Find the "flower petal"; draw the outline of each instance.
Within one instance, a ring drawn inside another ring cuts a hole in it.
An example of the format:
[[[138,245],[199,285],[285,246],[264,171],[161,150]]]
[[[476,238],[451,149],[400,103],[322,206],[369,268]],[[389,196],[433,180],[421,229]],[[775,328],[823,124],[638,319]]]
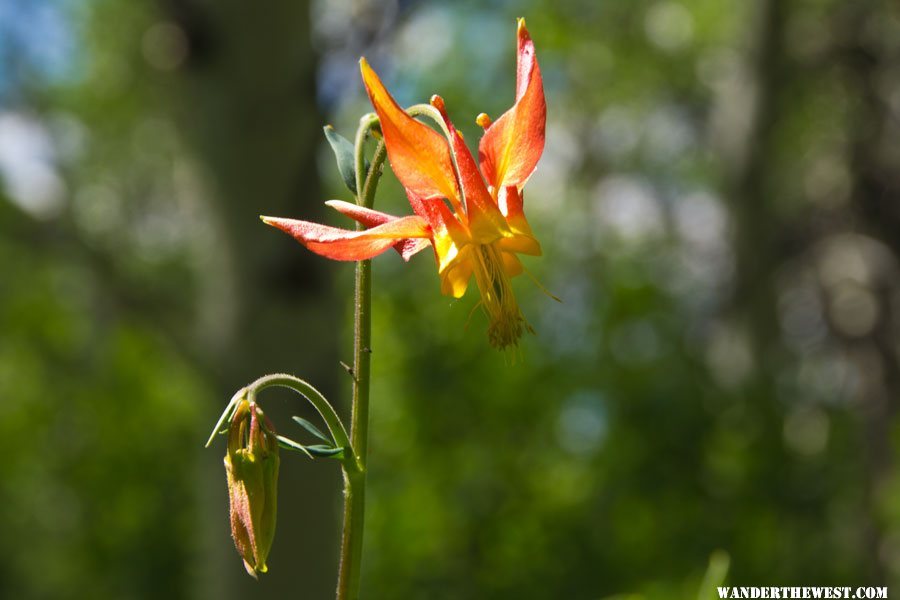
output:
[[[448,115],[442,98],[436,95],[431,98],[431,103],[440,113],[449,131],[452,142],[452,147],[459,173],[465,201],[465,207],[468,224],[473,239],[479,243],[488,244],[511,233],[504,218],[490,194],[471,154],[461,134],[455,128]]]
[[[347,260],[352,261],[368,259],[380,254],[396,244],[398,240],[413,238],[428,238],[432,235],[425,220],[417,216],[403,217],[363,231],[350,231],[306,221],[263,216],[262,220],[267,224],[282,230],[292,236],[311,251],[334,260]]]
[[[534,45],[527,30],[524,17],[517,20],[517,64],[516,101],[519,101],[524,95],[530,82],[533,70],[537,70],[537,75],[540,83],[540,73],[538,68]]]
[[[471,260],[468,256],[472,249],[471,245],[463,249],[458,260],[447,269],[441,277],[441,290],[442,294],[457,298],[462,297],[466,291],[473,272],[473,264]]]
[[[479,159],[482,171],[489,183],[496,189],[507,186],[522,186],[533,171],[543,151],[545,134],[546,107],[540,70],[536,59],[534,45],[526,28],[524,19],[520,19],[518,25],[517,81],[515,105],[488,127],[479,145]]]
[[[498,195],[498,202],[500,210],[505,216],[513,235],[505,238],[498,242],[501,248],[506,251],[523,253],[529,255],[538,256],[542,254],[541,246],[534,236],[523,212],[523,200],[522,193],[514,186],[510,186],[501,189]]]
[[[331,200],[324,203],[368,228],[372,228],[399,219],[399,217],[339,200]],[[431,240],[424,238],[408,238],[394,244],[394,248],[407,262],[411,257],[431,244]]]
[[[514,277],[520,275],[524,270],[523,266],[519,258],[513,253],[503,251],[500,253],[505,273],[510,277]]]
[[[431,228],[433,245],[443,294],[458,298],[464,295],[473,271],[473,265],[470,257],[473,247],[472,238],[467,228],[460,223],[442,199],[422,199],[407,190],[410,203],[417,215],[425,219]]]
[[[369,228],[377,226],[392,221],[397,220],[399,217],[347,202],[339,200],[330,200],[325,202],[326,205],[362,224]]]
[[[468,230],[461,224],[442,200],[436,199],[423,199],[418,197],[410,191],[406,190],[410,203],[417,215],[425,220],[430,227],[432,244],[434,248],[439,274],[443,275],[445,271],[457,258],[462,248],[472,243],[472,239]]]
[[[391,165],[394,172],[404,187],[423,198],[444,197],[458,202],[458,190],[448,143],[444,137],[426,125],[409,116],[390,95],[374,71],[363,57],[360,61],[362,75],[368,95],[379,117]]]

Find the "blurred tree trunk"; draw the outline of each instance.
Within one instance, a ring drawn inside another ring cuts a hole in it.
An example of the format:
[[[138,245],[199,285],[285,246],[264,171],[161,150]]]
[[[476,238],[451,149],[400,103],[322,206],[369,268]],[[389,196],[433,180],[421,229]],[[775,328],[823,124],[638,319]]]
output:
[[[895,258],[900,255],[900,187],[896,159],[884,151],[892,145],[878,142],[890,129],[890,111],[884,98],[879,95],[879,84],[892,64],[882,52],[888,44],[872,43],[875,24],[887,18],[887,3],[875,1],[855,3],[835,12],[833,33],[839,45],[824,64],[802,64],[787,54],[785,26],[800,8],[786,0],[766,0],[756,5],[756,24],[747,67],[748,79],[750,117],[732,121],[746,126],[727,133],[733,142],[727,155],[731,158],[728,183],[735,228],[736,281],[733,307],[746,324],[753,353],[762,364],[780,345],[775,276],[797,249],[807,250],[836,232],[785,222],[776,209],[778,186],[773,181],[777,143],[772,135],[796,99],[791,96],[789,83],[803,75],[806,68],[819,68],[822,77],[833,77],[834,57],[843,69],[851,101],[856,108],[848,128],[851,204],[836,233],[859,231],[891,247]],[[864,497],[861,508],[862,541],[869,585],[884,585],[883,528],[879,518],[880,491],[891,471],[890,427],[900,389],[897,349],[892,340],[896,306],[890,286],[883,285],[871,290],[878,305],[879,321],[865,337],[847,336],[833,328],[831,335],[860,375],[858,396],[861,438],[865,454]],[[780,442],[781,409],[776,402],[773,365],[758,364],[759,383],[766,388],[758,397],[768,399],[765,407],[775,446]],[[815,253],[808,253],[803,260],[815,260]],[[848,220],[859,227],[845,227]]]
[[[178,101],[179,121],[206,172],[222,246],[210,270],[198,312],[214,362],[222,407],[235,390],[265,373],[284,371],[305,377],[333,397],[337,361],[334,311],[322,312],[329,305],[330,282],[323,265],[289,238],[259,223],[259,214],[314,217],[321,206],[315,159],[321,130],[315,95],[316,60],[310,44],[309,6],[304,2],[284,0],[259,5],[233,0],[211,3],[188,0],[160,0],[164,13],[185,32],[188,49]],[[332,594],[336,573],[339,477],[337,463],[284,456],[279,497],[278,528],[268,573],[258,584],[246,575],[228,536],[226,492],[220,454],[211,452],[207,468],[216,475],[209,496],[216,535],[213,587],[200,593],[213,597],[295,597],[302,588],[304,597],[323,598]],[[277,428],[287,429],[290,414],[312,415],[296,398],[283,402],[267,401],[265,405]],[[220,407],[210,411],[211,424]]]
[[[731,122],[744,125],[726,133],[729,180],[727,184],[734,220],[736,275],[734,305],[744,317],[755,358],[763,357],[778,333],[774,305],[773,275],[779,263],[776,217],[772,204],[774,199],[766,188],[767,157],[771,155],[774,143],[772,136],[777,118],[778,103],[777,90],[784,77],[783,52],[783,25],[786,1],[781,0],[765,0],[756,4],[747,63],[746,97],[738,106],[750,108],[747,115],[732,115]]]
[[[897,154],[896,134],[898,126],[890,105],[890,89],[885,82],[900,66],[900,55],[890,36],[891,2],[874,0],[847,5],[836,14],[834,29],[838,40],[837,57],[845,75],[844,86],[853,91],[856,108],[849,133],[849,161],[851,185],[851,207],[861,232],[883,243],[893,254],[893,272],[881,272],[870,284],[870,290],[876,302],[878,317],[870,332],[861,338],[843,340],[861,375],[860,408],[866,451],[866,499],[870,516],[865,533],[871,556],[869,577],[874,583],[885,584],[887,579],[883,528],[896,527],[897,523],[884,523],[885,487],[891,477],[893,464],[891,432],[900,394],[900,357],[896,340],[898,317],[897,289],[890,283],[897,278],[897,260],[900,255],[900,161]]]

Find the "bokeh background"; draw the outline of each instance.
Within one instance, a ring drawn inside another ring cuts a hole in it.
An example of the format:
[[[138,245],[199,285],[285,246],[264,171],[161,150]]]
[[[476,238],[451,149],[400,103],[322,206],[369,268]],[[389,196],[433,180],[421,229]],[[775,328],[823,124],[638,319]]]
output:
[[[900,325],[900,7],[890,0],[526,0],[519,2],[356,0],[220,0],[1,0],[0,19],[0,597],[9,599],[330,597],[336,574],[341,483],[336,462],[283,457],[279,526],[267,576],[258,584],[247,577],[229,540],[221,442],[204,451],[205,436],[234,390],[266,372],[287,371],[306,377],[347,409],[349,381],[339,361],[349,361],[352,265],[322,260],[258,221],[258,213],[343,223],[321,207],[328,198],[348,199],[320,129],[328,122],[350,138],[367,105],[356,65],[366,55],[402,104],[414,104],[439,92],[472,146],[478,138],[475,114],[500,115],[513,100],[515,17],[526,15],[542,67],[549,109],[546,152],[526,191],[526,211],[546,253],[526,265],[562,304],[522,277],[515,291],[536,333],[524,339],[518,365],[488,347],[473,293],[456,302],[442,296],[428,252],[405,264],[393,252],[376,260],[371,468],[364,573],[368,599],[597,599],[631,593],[654,599],[694,597],[710,555],[719,548],[731,556],[730,583],[756,585],[900,585],[900,481],[897,477]],[[290,414],[313,415],[292,397],[272,392],[263,402],[282,430],[291,431]],[[386,175],[376,205],[396,215],[408,209],[397,181]]]

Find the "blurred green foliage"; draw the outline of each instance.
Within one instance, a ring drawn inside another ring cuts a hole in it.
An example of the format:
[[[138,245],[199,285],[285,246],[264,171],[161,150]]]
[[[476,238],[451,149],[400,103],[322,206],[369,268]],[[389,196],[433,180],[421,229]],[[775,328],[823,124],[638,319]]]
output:
[[[200,445],[233,386],[266,370],[290,369],[325,389],[345,380],[336,359],[348,357],[350,318],[351,266],[292,262],[306,251],[268,231],[259,240],[221,223],[288,205],[292,217],[318,220],[322,200],[349,197],[323,137],[317,151],[322,191],[299,147],[327,121],[348,138],[368,106],[356,68],[364,53],[403,105],[440,93],[472,148],[479,138],[475,114],[499,115],[513,102],[515,17],[526,15],[544,75],[549,109],[546,153],[526,190],[526,211],[545,252],[525,265],[562,303],[553,300],[523,276],[513,286],[533,328],[516,358],[490,350],[473,293],[457,302],[442,296],[427,252],[404,264],[393,252],[375,261],[372,430],[364,577],[367,598],[692,599],[724,575],[735,585],[897,585],[900,568],[900,484],[896,472],[900,254],[900,8],[886,0],[770,0],[725,3],[706,0],[457,3],[319,0],[309,6],[310,21],[271,31],[275,46],[309,35],[319,69],[314,84],[291,72],[290,64],[243,54],[221,25],[226,19],[260,29],[259,7],[208,6],[186,0],[146,3],[12,0],[0,13],[0,357],[0,430],[5,448],[0,476],[0,598],[260,597],[299,588],[318,598],[332,587],[340,488],[331,464],[285,460],[282,471],[300,491],[282,510],[267,581],[250,588],[228,539],[221,460],[202,455]],[[298,330],[232,325],[242,306],[259,316],[296,315]],[[410,210],[396,179],[387,173],[376,206],[398,215]],[[291,187],[290,202],[273,201],[269,180]],[[265,143],[280,118],[287,138]],[[255,161],[239,158],[244,148],[267,148]],[[199,144],[194,120],[215,131]]]
[[[71,261],[28,249],[5,238],[0,243],[0,264],[7,281],[0,299],[0,319],[4,324],[0,347],[0,380],[5,398],[0,406],[0,435],[4,441],[4,459],[0,465],[0,519],[5,533],[0,540],[0,591],[5,598],[84,598],[87,589],[94,598],[184,597],[190,584],[183,568],[193,550],[197,509],[193,492],[196,464],[178,457],[190,456],[200,415],[200,402],[208,396],[206,385],[191,368],[173,355],[167,340],[145,324],[121,315],[111,300],[91,288],[92,273]]]

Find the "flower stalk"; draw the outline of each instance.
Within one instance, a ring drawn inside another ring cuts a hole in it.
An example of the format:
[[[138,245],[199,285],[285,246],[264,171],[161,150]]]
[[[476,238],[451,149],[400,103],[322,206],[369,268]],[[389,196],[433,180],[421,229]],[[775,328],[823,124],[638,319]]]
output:
[[[337,593],[337,600],[355,600],[359,599],[365,504],[369,413],[371,350],[371,298],[372,278],[371,259],[357,261],[355,277],[354,314],[354,358],[352,372],[351,445],[355,454],[354,468],[344,467],[344,512],[340,562]],[[370,210],[373,206],[375,194],[386,152],[383,141],[379,143],[367,173],[364,152],[366,139],[378,122],[377,116],[370,114],[362,118],[355,142],[356,189],[361,191],[356,196],[356,205]],[[364,225],[357,223],[357,230],[365,229]]]

